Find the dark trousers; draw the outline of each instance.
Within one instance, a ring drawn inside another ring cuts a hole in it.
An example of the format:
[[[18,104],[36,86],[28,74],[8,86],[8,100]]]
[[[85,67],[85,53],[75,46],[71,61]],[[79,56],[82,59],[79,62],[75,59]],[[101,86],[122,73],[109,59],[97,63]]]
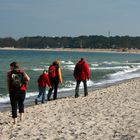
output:
[[[50,79],[50,80],[52,87],[53,88],[50,88],[48,92],[47,98],[49,101],[52,94],[52,93],[54,89],[53,98],[54,100],[57,99],[57,93],[59,81],[55,79]]]
[[[81,80],[77,80],[76,83],[75,93],[75,97],[78,97],[79,95],[79,85],[80,87]],[[87,85],[87,81],[85,80],[81,81],[83,82],[84,88],[84,96],[87,96],[88,94]]]
[[[14,91],[16,92],[11,92],[10,95],[10,101],[12,109],[12,117],[15,118],[17,117],[17,109],[19,109],[19,113],[24,113],[24,105],[25,95],[25,91]]]

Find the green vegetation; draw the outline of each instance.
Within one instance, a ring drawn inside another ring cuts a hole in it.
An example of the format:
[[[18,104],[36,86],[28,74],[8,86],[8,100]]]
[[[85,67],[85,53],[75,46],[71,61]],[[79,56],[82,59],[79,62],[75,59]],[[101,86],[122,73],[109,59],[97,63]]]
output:
[[[104,49],[108,48],[117,49],[121,48],[126,49],[140,49],[140,37],[119,36],[110,37],[100,36],[96,36],[96,35],[94,36],[88,36],[70,37],[45,37],[47,36],[41,37],[43,36],[28,37],[18,38],[20,39],[16,40],[10,37],[6,38],[0,38],[0,47],[6,47],[25,48],[87,48]]]

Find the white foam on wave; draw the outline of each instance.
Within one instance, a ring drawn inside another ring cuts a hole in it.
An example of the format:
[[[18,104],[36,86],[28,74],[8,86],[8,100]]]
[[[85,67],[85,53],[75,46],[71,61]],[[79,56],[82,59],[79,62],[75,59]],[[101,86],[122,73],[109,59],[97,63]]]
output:
[[[45,69],[41,68],[36,68],[31,70],[35,71],[43,71]]]
[[[62,67],[65,69],[74,70],[75,65],[66,65]]]
[[[117,64],[122,65],[140,65],[140,63],[134,62],[124,61],[126,62],[113,61],[105,61],[100,64],[102,64],[113,65],[111,64],[115,65],[119,65]]]
[[[9,96],[2,96],[4,97],[0,97],[0,103],[6,103],[10,102],[10,100]],[[26,94],[26,98],[33,97],[33,96],[37,96],[38,94],[38,92],[27,92]]]
[[[74,90],[76,86],[76,81],[68,81],[69,84],[67,84],[67,81],[65,87],[58,90],[58,92],[62,92],[63,90],[63,92],[67,91]],[[94,85],[94,82],[92,80],[88,80],[87,82],[87,86],[90,87]],[[80,86],[79,88],[82,89],[83,88],[83,84],[81,81]]]
[[[123,75],[137,71],[139,68],[130,68],[128,69],[124,69],[123,71],[119,71],[113,74],[111,74],[109,75],[113,77],[114,76],[118,76]]]
[[[37,91],[33,92],[27,92],[26,94],[26,98],[33,97],[33,96],[37,96],[39,92]]]
[[[89,69],[96,70],[111,70],[109,69],[113,70],[117,69],[115,70],[120,69],[129,69],[131,67],[129,66],[114,66],[110,67],[92,67]]]
[[[4,97],[0,97],[0,103],[5,103],[10,101],[9,96],[2,96]]]
[[[105,61],[103,62],[102,63],[102,64],[106,64],[110,65],[115,64],[120,64],[120,62],[116,61]]]
[[[74,64],[72,61],[61,61],[61,63],[67,65]]]
[[[50,67],[48,66],[44,66],[44,68],[34,68],[31,70],[36,71],[43,71],[45,68],[46,70]]]
[[[139,71],[140,69],[138,68],[130,68],[132,69],[122,70],[124,71],[119,71],[113,74],[109,74],[108,76],[109,76],[111,82],[113,83],[118,81],[127,80],[125,79],[130,79],[138,77],[140,77],[140,73],[136,71]]]
[[[98,64],[94,63],[96,64],[91,64],[91,66],[95,66],[96,67],[100,65]]]

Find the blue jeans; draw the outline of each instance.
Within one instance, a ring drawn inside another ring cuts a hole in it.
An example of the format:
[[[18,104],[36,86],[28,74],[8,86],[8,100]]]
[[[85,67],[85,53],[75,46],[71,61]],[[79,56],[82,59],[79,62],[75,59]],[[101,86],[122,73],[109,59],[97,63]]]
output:
[[[38,87],[39,89],[39,93],[36,99],[38,100],[36,101],[41,101],[43,104],[45,100],[46,88],[47,87]]]

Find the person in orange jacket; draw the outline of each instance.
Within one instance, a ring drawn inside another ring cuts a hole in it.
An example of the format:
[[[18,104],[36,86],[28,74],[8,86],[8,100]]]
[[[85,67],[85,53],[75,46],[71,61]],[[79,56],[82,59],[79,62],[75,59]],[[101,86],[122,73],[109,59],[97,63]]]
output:
[[[39,76],[38,81],[38,85],[39,93],[36,99],[35,100],[35,104],[38,104],[38,102],[40,99],[41,97],[41,103],[44,103],[45,102],[45,98],[46,88],[48,85],[51,89],[52,87],[50,83],[50,80],[49,79],[47,70],[44,70],[42,74]]]
[[[74,74],[74,77],[76,81],[75,96],[75,98],[79,97],[79,87],[82,80],[84,87],[84,96],[87,96],[88,95],[87,82],[87,78],[89,81],[90,77],[90,72],[89,67],[85,60],[83,59],[85,58],[81,58],[75,66],[73,76]]]
[[[59,83],[63,84],[62,83],[62,76],[61,72],[60,65],[59,61],[55,60],[52,64],[53,65],[50,65],[48,72],[49,73],[49,77],[52,87],[53,88],[50,88],[48,92],[47,98],[49,101],[53,91],[53,99],[56,100],[57,98],[57,92]]]

